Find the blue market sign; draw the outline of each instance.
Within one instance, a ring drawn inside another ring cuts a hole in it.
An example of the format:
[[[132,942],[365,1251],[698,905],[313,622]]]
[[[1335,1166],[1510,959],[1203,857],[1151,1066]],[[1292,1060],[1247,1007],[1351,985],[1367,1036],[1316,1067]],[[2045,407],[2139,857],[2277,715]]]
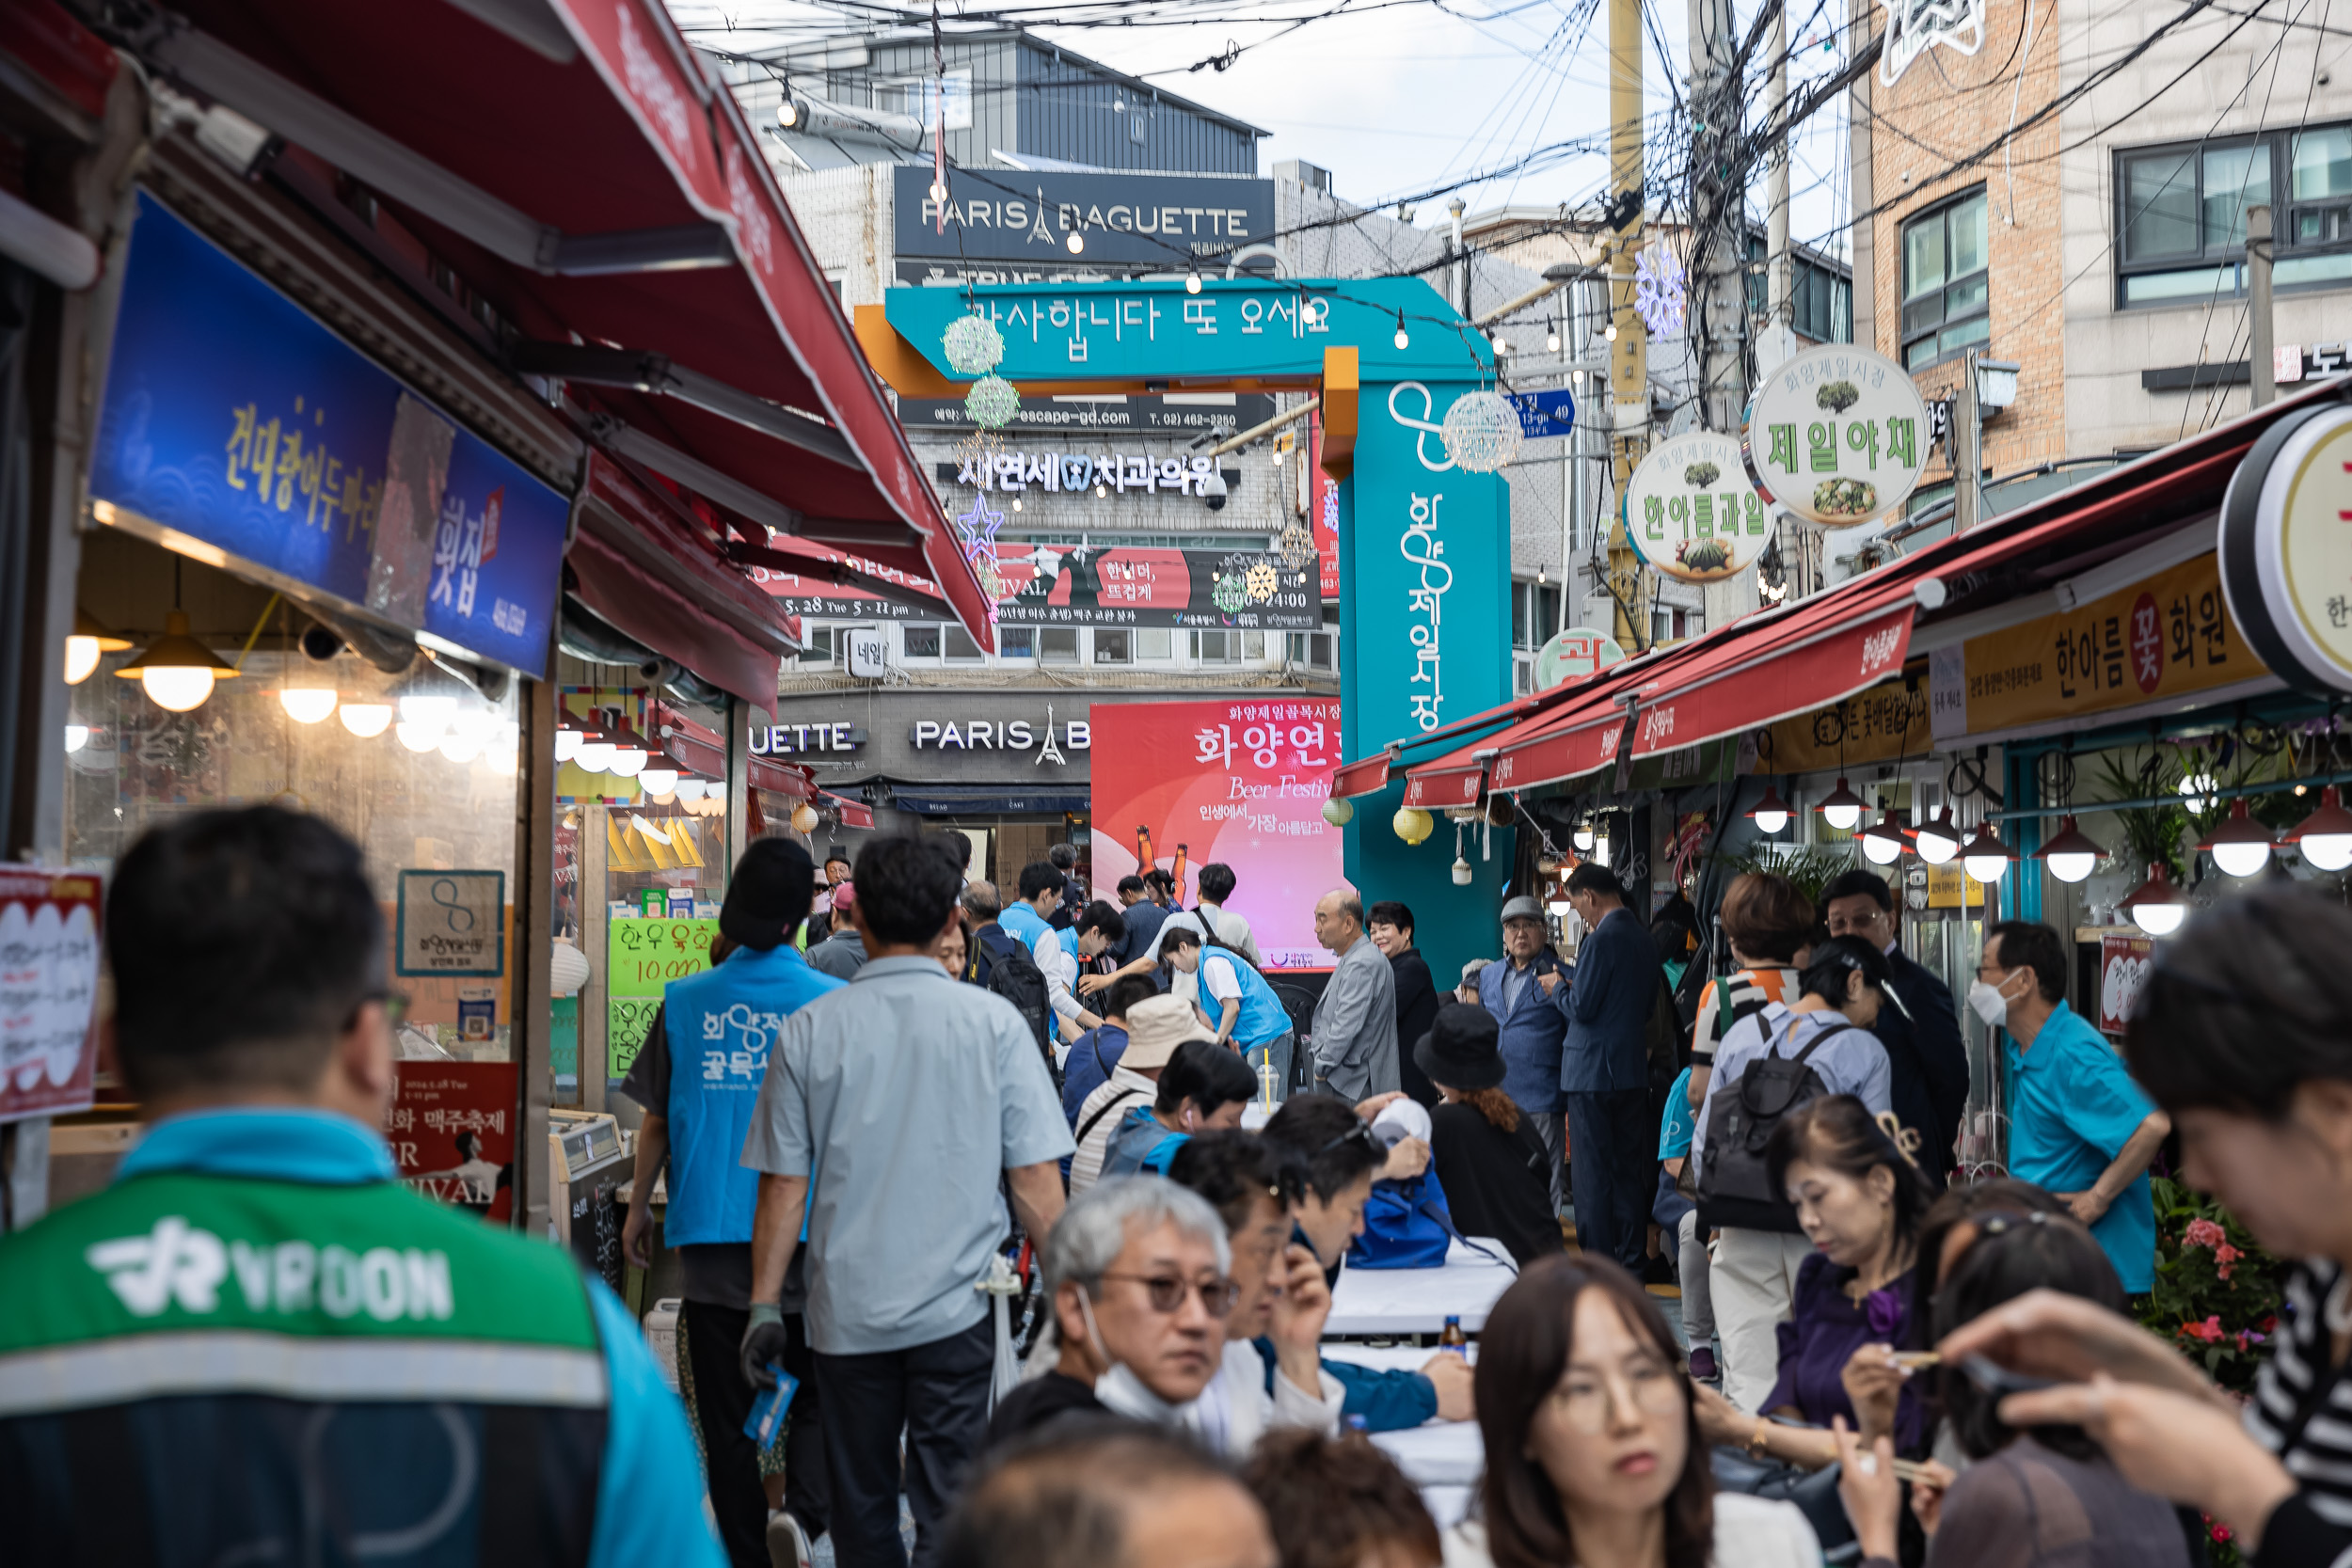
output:
[[[141,191],[89,483],[102,516],[141,530],[167,529],[217,548],[263,576],[323,592],[385,624],[427,636],[459,653],[546,678],[569,509],[566,498],[469,432],[202,236],[147,193]]]
[[[1503,394],[1518,411],[1524,437],[1536,438],[1566,435],[1573,429],[1575,414],[1574,398],[1569,390],[1563,388],[1525,393],[1508,391]]]

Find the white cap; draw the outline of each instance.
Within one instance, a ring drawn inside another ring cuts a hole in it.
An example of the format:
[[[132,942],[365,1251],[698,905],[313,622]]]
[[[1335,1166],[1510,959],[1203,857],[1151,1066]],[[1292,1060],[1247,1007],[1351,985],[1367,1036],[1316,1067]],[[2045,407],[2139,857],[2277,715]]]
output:
[[[1392,1101],[1378,1114],[1371,1126],[1375,1138],[1385,1147],[1391,1148],[1407,1137],[1429,1141],[1432,1133],[1432,1121],[1428,1109],[1406,1096]]]

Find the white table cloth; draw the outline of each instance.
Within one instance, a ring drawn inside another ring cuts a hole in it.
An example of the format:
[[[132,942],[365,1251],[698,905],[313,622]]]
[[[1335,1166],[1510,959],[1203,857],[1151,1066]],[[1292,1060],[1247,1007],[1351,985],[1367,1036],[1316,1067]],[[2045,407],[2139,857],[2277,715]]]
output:
[[[1327,1336],[1359,1336],[1440,1332],[1447,1316],[1457,1316],[1466,1333],[1481,1332],[1490,1308],[1517,1276],[1507,1263],[1509,1256],[1499,1242],[1480,1237],[1479,1244],[1492,1250],[1492,1258],[1454,1241],[1442,1266],[1431,1270],[1343,1270],[1325,1331]]]

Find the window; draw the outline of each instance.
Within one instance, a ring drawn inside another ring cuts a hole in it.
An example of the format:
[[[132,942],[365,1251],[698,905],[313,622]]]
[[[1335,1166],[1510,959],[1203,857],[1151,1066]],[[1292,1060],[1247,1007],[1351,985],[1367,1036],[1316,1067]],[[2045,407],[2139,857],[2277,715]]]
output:
[[[2118,307],[2160,306],[2244,296],[2248,284],[2244,263],[2247,211],[2255,205],[2274,205],[2274,282],[2279,289],[2341,286],[2352,279],[2352,126],[2330,126],[2220,142],[2120,153],[2117,177]]]
[[[1035,628],[1000,626],[998,635],[1000,657],[1007,659],[1029,659],[1037,657]]]
[[[947,625],[943,627],[945,659],[952,663],[979,663],[984,661],[984,657],[976,641],[961,625]]]
[[[1242,656],[1242,634],[1204,630],[1194,632],[1195,657],[1201,663],[1237,663]]]
[[[1328,633],[1311,634],[1310,642],[1311,649],[1309,661],[1311,668],[1321,670],[1333,670],[1336,665],[1336,635]]]
[[[903,650],[907,658],[938,658],[942,654],[941,627],[936,625],[908,625],[903,627]]]
[[[804,625],[804,645],[797,658],[803,666],[831,665],[836,660],[835,629],[831,626],[818,626]]]
[[[1561,627],[1561,590],[1557,585],[1514,582],[1512,596],[1513,644],[1521,649],[1540,649]]]
[[[1074,665],[1079,661],[1077,628],[1060,627],[1037,628],[1038,657],[1042,663]]]
[[[1903,224],[1903,298],[1901,328],[1904,367],[1913,371],[1956,356],[1989,340],[1986,198],[1982,187]]]
[[[1093,661],[1097,664],[1127,664],[1133,662],[1131,633],[1125,629],[1096,629],[1093,634]]]
[[[1169,661],[1173,657],[1173,632],[1168,628],[1141,628],[1135,632],[1136,656],[1138,660],[1156,661]]]
[[[1675,636],[1672,616],[1666,610],[1657,610],[1651,613],[1651,639],[1653,643],[1666,641]]]

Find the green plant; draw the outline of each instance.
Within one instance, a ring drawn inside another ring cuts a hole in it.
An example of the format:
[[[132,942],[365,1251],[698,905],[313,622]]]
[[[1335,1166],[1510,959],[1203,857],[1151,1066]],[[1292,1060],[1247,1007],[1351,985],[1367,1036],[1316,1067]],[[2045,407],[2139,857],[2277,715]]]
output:
[[[2144,876],[2147,867],[2161,863],[2174,882],[2185,881],[2179,849],[2183,830],[2189,825],[2189,816],[2185,803],[2110,808],[2122,828],[2125,848],[2137,873]],[[2150,782],[2152,770],[2137,766],[2127,769],[2120,759],[2128,753],[2111,752],[2100,755],[2097,779],[2111,802],[2160,795],[2162,787]]]
[[[1767,840],[1756,840],[1735,854],[1714,856],[1728,878],[1745,874],[1774,874],[1788,879],[1820,911],[1822,892],[1830,880],[1852,866],[1851,845],[1806,847],[1779,846]]]
[[[2155,1283],[2138,1316],[2144,1326],[2168,1338],[2222,1386],[2249,1393],[2260,1363],[2268,1354],[2280,1303],[2276,1262],[2224,1208],[2172,1179],[2152,1178],[2156,1232]]]

